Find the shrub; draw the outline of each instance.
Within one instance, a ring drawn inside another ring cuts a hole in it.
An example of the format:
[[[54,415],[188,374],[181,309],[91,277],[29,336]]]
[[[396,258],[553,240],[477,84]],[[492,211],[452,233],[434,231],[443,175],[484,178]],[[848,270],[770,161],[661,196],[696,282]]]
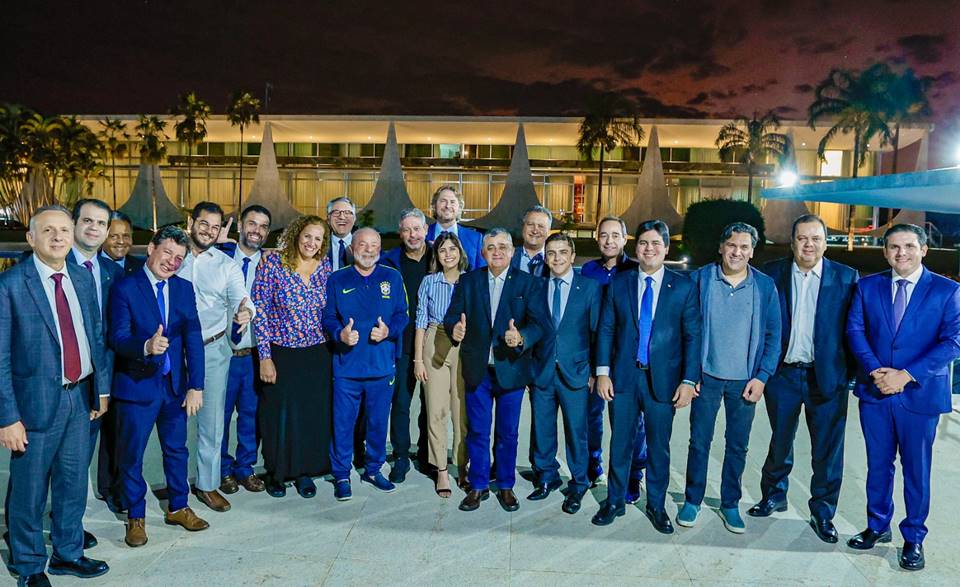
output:
[[[719,239],[724,227],[738,221],[747,223],[757,229],[759,236],[757,250],[761,250],[765,241],[763,217],[757,207],[745,201],[722,199],[698,201],[687,208],[684,223],[682,240],[695,265],[703,265],[717,259]]]

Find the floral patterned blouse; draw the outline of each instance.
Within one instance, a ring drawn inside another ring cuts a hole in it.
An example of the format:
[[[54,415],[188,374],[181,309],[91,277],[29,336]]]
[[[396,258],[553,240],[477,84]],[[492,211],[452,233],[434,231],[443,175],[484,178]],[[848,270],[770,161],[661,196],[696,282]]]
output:
[[[326,302],[326,284],[331,272],[331,264],[326,254],[310,278],[310,285],[306,285],[298,274],[284,267],[279,253],[271,252],[263,256],[257,272],[252,291],[253,300],[258,310],[254,323],[259,355],[261,359],[271,358],[271,344],[284,347],[300,348],[312,346],[326,341],[322,326],[322,315]]]

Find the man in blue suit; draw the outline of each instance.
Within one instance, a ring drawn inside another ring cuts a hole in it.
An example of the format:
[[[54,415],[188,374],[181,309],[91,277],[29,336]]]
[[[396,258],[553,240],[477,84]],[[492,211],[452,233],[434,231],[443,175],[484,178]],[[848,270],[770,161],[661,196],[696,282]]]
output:
[[[190,531],[204,530],[209,526],[188,507],[188,483],[187,418],[196,414],[203,405],[202,392],[204,377],[204,350],[194,291],[189,281],[176,276],[186,254],[190,241],[183,229],[171,226],[158,230],[148,246],[144,270],[120,281],[114,286],[109,305],[110,326],[109,341],[115,353],[113,392],[121,447],[120,462],[123,490],[122,506],[129,512],[125,542],[133,548],[147,543],[145,523],[147,485],[143,477],[143,456],[152,431],[156,427],[163,455],[163,464],[170,504],[163,520],[168,524],[179,525]]]
[[[431,211],[436,222],[430,225],[427,232],[427,240],[431,245],[442,232],[451,232],[458,236],[467,258],[469,269],[476,269],[486,265],[482,252],[482,234],[477,231],[466,226],[459,222],[462,215],[465,203],[463,197],[453,186],[445,185],[437,189],[431,200]]]
[[[859,281],[850,310],[846,331],[851,351],[858,361],[858,368],[854,393],[859,399],[860,418],[867,452],[867,505],[868,527],[848,541],[849,547],[860,550],[871,549],[877,542],[891,542],[890,526],[894,513],[893,494],[895,460],[899,454],[903,475],[906,516],[899,526],[905,543],[898,563],[906,570],[921,570],[925,564],[922,544],[927,532],[925,521],[929,512],[932,449],[940,414],[951,412],[951,385],[948,366],[960,356],[960,285],[926,269],[921,262],[927,251],[926,233],[920,226],[897,223],[884,234],[884,255],[892,270],[867,277]]]
[[[793,445],[802,408],[805,412],[811,439],[811,457],[813,472],[809,498],[810,523],[819,538],[827,543],[837,543],[838,535],[832,521],[836,511],[842,478],[844,439],[852,358],[847,352],[843,334],[850,303],[858,277],[857,270],[823,257],[826,247],[826,226],[817,215],[805,214],[795,219],[792,230],[792,257],[773,261],[764,266],[763,271],[774,279],[779,295],[782,328],[780,365],[766,386],[765,401],[772,432],[767,457],[762,470],[760,502],[747,511],[750,516],[764,517],[787,508],[788,477],[793,467]]]
[[[625,492],[633,458],[638,419],[643,413],[648,453],[646,482],[647,494],[646,514],[659,532],[670,535],[674,529],[664,508],[670,468],[670,441],[675,410],[688,406],[696,395],[695,386],[701,375],[701,316],[696,284],[688,278],[665,268],[664,263],[670,242],[668,227],[660,219],[641,222],[636,231],[636,252],[639,265],[616,274],[605,292],[596,348],[596,392],[609,403],[612,430],[607,500],[591,521],[596,525],[608,525],[625,513]]]
[[[532,349],[549,328],[542,304],[541,282],[518,269],[509,267],[514,247],[509,233],[503,228],[493,228],[484,235],[483,252],[487,267],[465,273],[455,288],[444,321],[444,327],[453,341],[460,346],[460,362],[466,389],[465,398],[469,429],[466,440],[470,465],[469,476],[470,490],[459,506],[462,511],[475,511],[489,495],[490,469],[490,430],[496,421],[493,450],[496,464],[497,497],[505,511],[517,511],[519,503],[513,491],[514,485],[520,411],[524,388],[532,383],[535,365]]]
[[[546,264],[551,269],[547,287],[543,289],[539,303],[550,310],[552,325],[535,349],[537,357],[536,378],[531,389],[532,416],[535,421],[535,449],[533,463],[538,479],[537,486],[527,500],[543,500],[562,485],[559,475],[557,426],[558,406],[563,416],[567,462],[571,476],[562,508],[567,514],[574,514],[580,510],[582,497],[589,487],[587,472],[588,455],[587,428],[589,381],[592,371],[592,345],[599,320],[601,305],[601,289],[599,283],[574,273],[575,243],[567,234],[555,233],[548,238],[545,245]]]
[[[525,211],[521,230],[522,246],[516,249],[511,260],[511,267],[538,277],[546,277],[549,272],[545,264],[544,255],[544,249],[545,239],[549,236],[553,219],[550,210],[540,205],[534,205]]]
[[[74,227],[70,213],[59,205],[40,208],[31,219],[26,239],[34,254],[0,275],[0,401],[0,445],[11,451],[10,474],[6,510],[10,544],[10,568],[19,575],[18,585],[50,585],[46,576],[47,554],[43,537],[43,514],[49,491],[52,495],[52,521],[51,534],[54,550],[49,567],[50,574],[68,574],[84,578],[99,576],[110,570],[106,563],[84,557],[82,520],[86,504],[91,420],[101,417],[107,401],[92,403],[92,397],[109,397],[110,374],[107,365],[102,324],[93,277],[85,269],[65,262],[73,241]]]

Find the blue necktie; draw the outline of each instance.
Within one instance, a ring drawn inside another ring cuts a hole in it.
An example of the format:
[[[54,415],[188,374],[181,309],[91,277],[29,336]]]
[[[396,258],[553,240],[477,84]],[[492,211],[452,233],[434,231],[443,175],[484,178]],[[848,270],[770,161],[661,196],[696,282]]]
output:
[[[531,258],[528,264],[528,271],[531,275],[540,276],[540,270],[543,265],[543,256],[541,253],[537,253],[533,258]]]
[[[653,311],[653,294],[652,287],[653,279],[650,275],[645,278],[645,287],[641,298],[639,324],[638,322],[639,336],[637,355],[637,361],[641,366],[649,366],[649,347],[652,329]]]
[[[555,329],[558,329],[562,318],[561,311],[561,286],[564,282],[561,278],[557,277],[553,279],[554,283],[554,287],[552,307],[552,316]]]
[[[231,329],[231,341],[236,345],[242,341],[243,335],[240,331],[240,326],[233,322]],[[248,272],[248,268],[251,261],[249,257],[244,257],[242,263],[242,272],[244,279],[244,283],[246,287]]]
[[[909,282],[905,279],[900,279],[896,282],[897,288],[895,295],[893,307],[894,313],[894,320],[895,332],[898,330],[905,312],[907,304],[906,297],[906,286]]]
[[[156,283],[157,295],[157,301],[161,318],[161,322],[164,327],[164,331],[166,331],[166,311],[165,302],[163,294],[163,288],[165,285],[165,281],[159,281]],[[160,373],[164,376],[168,374],[171,370],[169,355],[165,352],[163,355],[163,365]]]

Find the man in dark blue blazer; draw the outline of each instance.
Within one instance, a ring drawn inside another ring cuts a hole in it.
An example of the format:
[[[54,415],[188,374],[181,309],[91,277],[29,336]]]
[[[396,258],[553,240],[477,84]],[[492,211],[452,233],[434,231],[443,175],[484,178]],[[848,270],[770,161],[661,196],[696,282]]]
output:
[[[817,215],[807,214],[796,218],[792,230],[792,257],[771,261],[762,270],[774,279],[780,300],[782,330],[780,364],[765,389],[766,408],[772,431],[767,457],[762,470],[760,502],[747,511],[750,516],[764,517],[787,508],[788,478],[793,466],[793,446],[802,407],[805,412],[811,439],[812,475],[809,501],[810,523],[820,539],[829,543],[837,543],[838,535],[832,521],[836,511],[843,473],[843,455],[849,384],[852,377],[852,357],[847,351],[843,334],[850,303],[858,278],[857,270],[823,257],[826,247],[826,226]]]
[[[867,504],[868,528],[847,541],[850,547],[861,550],[871,549],[876,543],[891,541],[890,526],[894,513],[893,495],[895,460],[899,454],[903,475],[906,516],[899,526],[905,542],[899,562],[905,570],[920,570],[925,564],[922,544],[927,532],[925,522],[930,506],[930,483],[933,444],[940,415],[951,411],[951,386],[949,367],[960,355],[960,284],[926,270],[921,262],[927,251],[926,233],[920,226],[897,223],[884,234],[884,255],[893,270],[866,277],[859,282],[850,309],[846,332],[851,351],[857,360],[858,368],[854,393],[859,399],[859,412],[867,453]]]
[[[202,391],[204,380],[204,350],[194,291],[190,282],[175,276],[186,254],[190,239],[182,229],[171,226],[157,231],[147,249],[148,255],[143,271],[122,280],[115,285],[109,304],[110,328],[109,342],[115,352],[115,368],[113,391],[121,447],[120,462],[123,490],[122,506],[129,512],[125,542],[133,548],[147,543],[145,523],[147,485],[143,477],[143,455],[152,431],[156,425],[161,446],[169,499],[165,522],[192,531],[203,530],[209,525],[196,516],[188,505],[188,483],[187,418],[196,414],[202,406]]]
[[[34,254],[0,275],[0,401],[0,445],[11,451],[10,476],[6,506],[11,569],[19,575],[19,585],[46,585],[47,554],[43,537],[43,514],[49,489],[52,496],[51,538],[55,550],[48,569],[51,574],[69,574],[84,578],[99,576],[109,571],[106,563],[84,557],[82,520],[86,504],[90,421],[103,415],[107,401],[92,403],[92,397],[109,397],[110,374],[107,365],[102,324],[93,277],[85,269],[65,262],[73,241],[74,227],[70,213],[59,205],[40,208],[30,220],[27,240]]]
[[[451,339],[460,346],[460,363],[466,389],[465,398],[469,429],[466,440],[470,465],[469,476],[470,490],[459,506],[462,511],[474,511],[489,497],[490,467],[490,429],[495,417],[496,424],[493,450],[496,464],[497,497],[505,511],[514,511],[520,507],[514,491],[519,420],[524,388],[532,383],[535,366],[533,348],[549,327],[541,300],[541,281],[509,266],[514,251],[510,234],[503,228],[493,228],[485,234],[483,244],[487,267],[465,273],[455,288],[444,321],[444,326]]]
[[[562,485],[559,475],[557,426],[558,406],[563,415],[567,463],[571,476],[562,508],[565,513],[574,514],[580,510],[582,497],[591,485],[586,473],[589,456],[587,429],[589,382],[592,372],[592,348],[601,308],[601,286],[595,281],[576,274],[573,268],[575,257],[575,243],[567,234],[555,233],[548,238],[545,245],[546,263],[550,270],[547,286],[541,288],[542,293],[538,303],[550,310],[551,326],[535,349],[537,361],[535,382],[531,389],[532,416],[534,420],[535,447],[533,464],[538,480],[534,491],[527,499],[542,500]]]
[[[611,427],[610,464],[607,500],[591,521],[596,525],[608,525],[625,513],[625,494],[633,456],[639,414],[643,413],[647,441],[646,514],[659,532],[669,534],[675,531],[664,508],[670,468],[670,441],[675,410],[688,406],[696,395],[695,386],[701,375],[701,316],[696,284],[688,278],[665,268],[664,262],[669,246],[669,230],[660,219],[641,222],[636,231],[636,252],[639,265],[617,273],[606,290],[597,338],[596,355],[597,392],[610,404]]]
[[[129,216],[117,211],[112,211],[106,242],[102,243],[101,258],[106,258],[113,261],[122,268],[125,276],[142,269],[144,261],[141,257],[129,254],[133,243],[132,236],[132,224]]]
[[[427,240],[431,245],[442,232],[451,232],[458,236],[467,258],[469,269],[476,269],[486,265],[482,252],[482,234],[476,230],[470,228],[459,222],[462,214],[465,203],[463,197],[453,186],[445,185],[437,189],[431,200],[431,211],[435,222],[429,226],[427,233]]]
[[[538,277],[546,277],[549,272],[545,264],[544,253],[544,247],[545,239],[549,236],[553,219],[550,210],[540,205],[534,205],[525,211],[521,230],[522,242],[521,246],[516,249],[511,260],[511,267]]]

